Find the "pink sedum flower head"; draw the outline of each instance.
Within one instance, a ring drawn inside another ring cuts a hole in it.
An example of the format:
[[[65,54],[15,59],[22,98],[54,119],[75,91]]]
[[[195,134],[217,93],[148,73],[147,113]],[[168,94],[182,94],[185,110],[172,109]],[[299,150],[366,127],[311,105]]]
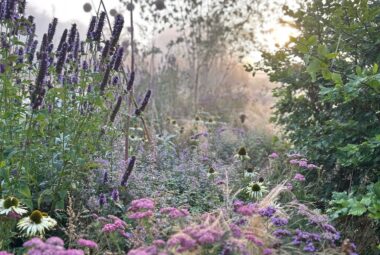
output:
[[[150,210],[142,212],[137,212],[133,213],[127,217],[130,219],[140,219],[149,218],[153,216],[153,212]]]
[[[307,167],[307,169],[311,170],[315,169],[319,169],[317,168],[319,167],[313,164],[308,164]]]
[[[301,174],[300,173],[296,173],[295,177],[294,175],[294,180],[302,182],[305,181],[305,177]]]
[[[189,215],[189,213],[187,209],[179,209],[173,207],[169,207],[165,208],[162,208],[159,213],[166,214],[171,218],[180,218],[185,217]]]
[[[98,249],[98,247],[97,243],[91,240],[83,239],[79,239],[78,241],[77,239],[77,244],[81,246],[90,248],[91,249]]]
[[[268,158],[275,159],[279,158],[279,155],[275,152],[274,152],[268,156],[270,157]]]
[[[141,198],[143,199],[133,200],[131,203],[131,207],[128,209],[135,212],[140,210],[143,209],[149,210],[153,210],[155,206],[155,204],[153,200],[149,198]]]

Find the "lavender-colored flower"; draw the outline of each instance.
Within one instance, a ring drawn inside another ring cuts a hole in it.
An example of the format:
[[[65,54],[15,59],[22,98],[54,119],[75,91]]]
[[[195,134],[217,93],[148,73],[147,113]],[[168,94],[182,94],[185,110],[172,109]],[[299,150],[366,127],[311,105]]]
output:
[[[229,225],[230,229],[233,236],[233,237],[237,238],[241,238],[242,236],[242,231],[238,225],[232,223],[230,224]]]
[[[103,184],[109,183],[108,182],[109,180],[108,175],[108,171],[105,171],[103,175]]]
[[[88,63],[85,59],[82,64],[82,69],[85,71],[87,71],[89,67]]]
[[[265,248],[263,251],[263,255],[272,255],[273,254],[273,250],[269,248]]]
[[[282,238],[286,236],[290,236],[291,235],[290,231],[289,231],[285,229],[276,229],[273,233],[274,236],[278,238]]]
[[[296,173],[296,174],[293,179],[297,181],[303,182],[304,180],[305,182],[305,177],[301,174],[300,173]]]
[[[101,35],[102,35],[102,31],[104,26],[106,15],[106,14],[107,13],[103,12],[99,15],[99,19],[97,23],[96,28],[92,35],[92,39],[97,42],[100,41]]]
[[[39,67],[39,71],[36,78],[35,84],[35,88],[32,94],[31,99],[32,109],[37,109],[42,103],[43,98],[45,94],[45,90],[43,87],[44,80],[47,72],[48,64],[48,60],[47,55],[45,52],[42,56]]]
[[[117,201],[119,200],[119,191],[117,189],[113,189],[111,194],[112,200],[116,202]]]
[[[127,85],[127,91],[131,91],[132,88],[134,83],[135,76],[135,72],[133,70],[130,74],[129,79]]]
[[[312,242],[311,242],[307,243],[307,244],[304,248],[303,250],[307,252],[315,252],[316,250],[316,249]]]
[[[258,246],[262,246],[264,245],[263,241],[256,237],[256,236],[253,232],[249,231],[248,231],[244,233],[245,240],[246,239],[250,241],[256,245]]]
[[[117,71],[119,70],[123,57],[124,50],[123,47],[119,47],[116,53],[115,54],[114,70]]]
[[[77,244],[81,246],[90,248],[91,249],[98,249],[98,247],[97,243],[91,240],[83,239],[79,239],[78,241],[77,239]]]
[[[57,52],[58,54],[61,51],[63,46],[66,42],[68,31],[69,30],[65,29],[62,34],[60,41],[58,45]]]
[[[146,94],[142,103],[141,104],[140,108],[136,109],[135,111],[135,115],[137,116],[141,115],[141,114],[145,109],[149,101],[151,94],[151,90],[148,90]]]
[[[276,209],[273,207],[271,206],[267,206],[269,207],[259,210],[259,214],[263,217],[267,217],[270,218],[276,213]]]
[[[102,50],[101,59],[102,63],[103,61],[104,63],[107,58],[109,53],[110,48],[110,44],[109,40],[106,40],[104,44],[104,46]]]
[[[0,255],[13,255],[13,253],[9,253],[5,251],[0,251]]]
[[[130,250],[127,255],[156,255],[157,253],[157,247],[155,246],[148,246],[146,247],[142,247],[135,249]]]
[[[121,185],[121,186],[125,186],[126,185],[129,178],[132,172],[133,168],[135,164],[136,158],[137,157],[133,156],[129,159],[128,163],[127,168],[122,178]]]
[[[177,250],[177,252],[182,252],[189,251],[195,248],[197,245],[196,241],[190,237],[190,236],[184,233],[180,233],[173,235],[167,242],[169,247],[178,247]]]
[[[112,33],[110,44],[110,48],[113,49],[116,45],[120,37],[120,35],[124,25],[124,18],[122,15],[118,14],[115,18],[115,21]]]
[[[255,213],[257,213],[258,209],[258,208],[257,204],[250,203],[248,204],[244,204],[240,206],[238,206],[234,204],[235,212],[244,216],[251,216]]]
[[[102,81],[100,85],[100,93],[103,94],[106,86],[108,83],[109,78],[111,69],[111,67],[112,66],[108,65],[104,73],[104,75]]]
[[[66,42],[64,42],[60,51],[59,52],[59,53],[56,65],[56,72],[59,76],[62,73],[63,67],[66,61],[66,58],[68,46]]]
[[[106,200],[107,200],[105,195],[102,193],[101,195],[100,193],[99,200],[99,204],[101,207],[105,205],[106,204]]]
[[[288,220],[284,218],[274,217],[270,219],[272,220],[271,221],[276,227],[280,227],[288,224]]]
[[[89,26],[87,33],[87,40],[92,40],[95,27],[96,23],[96,16],[92,16]]]
[[[117,85],[119,82],[119,77],[118,76],[114,76],[112,79],[112,85]]]
[[[47,37],[49,43],[51,43],[55,34],[57,25],[58,23],[58,19],[56,18],[54,18],[52,22],[52,23],[49,24],[48,32]]]
[[[72,51],[75,45],[75,39],[77,35],[77,28],[76,24],[72,24],[72,27],[71,27],[68,39],[68,51]]]
[[[64,242],[61,238],[57,237],[53,237],[55,236],[48,238],[45,242],[45,243],[57,246],[59,246],[63,247],[64,246]]]
[[[293,165],[298,165],[299,164],[299,160],[295,159],[293,159],[288,162]]]
[[[6,66],[4,66],[6,65],[1,63],[0,66],[0,74],[6,73],[5,72]]]

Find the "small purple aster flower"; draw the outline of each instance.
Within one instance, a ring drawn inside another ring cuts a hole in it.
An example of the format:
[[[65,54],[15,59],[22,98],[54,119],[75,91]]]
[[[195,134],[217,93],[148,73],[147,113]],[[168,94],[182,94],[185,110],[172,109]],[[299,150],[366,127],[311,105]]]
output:
[[[306,160],[300,160],[298,163],[299,166],[302,167],[307,168],[308,164]]]
[[[269,207],[260,210],[259,213],[262,217],[266,217],[270,218],[276,213],[276,209],[274,207],[270,206],[267,206]]]
[[[316,249],[312,242],[311,242],[307,243],[307,244],[304,248],[303,250],[307,252],[315,252],[316,250]]]
[[[273,235],[277,238],[282,238],[286,236],[290,236],[291,235],[290,231],[289,231],[285,229],[276,229],[273,233]]]
[[[119,191],[117,189],[113,189],[111,195],[113,201],[117,202],[119,199]]]
[[[269,248],[265,248],[263,251],[263,255],[272,255],[273,254],[273,250]]]
[[[272,220],[271,221],[273,224],[274,225],[278,227],[283,226],[288,224],[288,220],[284,218],[274,217],[270,219]]]

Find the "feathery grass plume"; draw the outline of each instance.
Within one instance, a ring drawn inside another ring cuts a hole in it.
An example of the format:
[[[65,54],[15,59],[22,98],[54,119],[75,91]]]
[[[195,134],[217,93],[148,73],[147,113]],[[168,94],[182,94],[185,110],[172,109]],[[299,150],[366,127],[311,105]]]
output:
[[[52,22],[52,23],[49,24],[48,32],[47,37],[49,43],[52,43],[52,41],[54,37],[56,30],[56,28],[58,23],[58,19],[56,18],[54,18]]]
[[[105,62],[108,56],[110,48],[110,44],[109,40],[106,40],[104,46],[102,50],[101,58],[101,62]]]
[[[75,46],[75,40],[77,33],[77,28],[76,24],[72,24],[72,27],[71,27],[68,39],[68,50],[69,52],[72,51]]]
[[[62,73],[63,67],[65,63],[66,60],[67,50],[68,47],[66,42],[64,42],[59,53],[58,58],[56,65],[56,71],[57,75],[60,75]]]
[[[32,94],[31,97],[31,101],[32,107],[33,109],[37,109],[42,103],[43,98],[45,94],[45,90],[43,87],[44,80],[47,72],[48,66],[48,58],[47,53],[43,53],[41,57],[39,68],[39,71],[36,78],[35,85],[35,89]]]
[[[66,42],[68,31],[69,30],[65,29],[62,34],[57,50],[57,54],[58,53],[60,52],[62,48],[64,43]]]
[[[90,40],[88,41],[92,40],[95,27],[96,23],[96,16],[92,16],[89,26],[87,33],[87,40]]]
[[[135,115],[137,116],[141,115],[141,114],[145,109],[149,101],[151,94],[151,90],[148,90],[142,103],[140,107],[141,108],[136,109],[135,111]]]
[[[100,86],[100,93],[103,94],[106,86],[108,82],[110,74],[111,68],[111,67],[112,66],[108,65],[104,73],[103,79]]]
[[[115,47],[120,37],[120,35],[124,25],[124,18],[122,15],[118,14],[115,18],[115,21],[112,33],[112,36],[110,41],[110,45],[111,51]]]
[[[125,172],[122,178],[121,185],[121,186],[125,186],[126,185],[129,178],[132,172],[133,168],[135,164],[136,158],[135,156],[132,156],[129,160],[126,171]]]
[[[132,88],[134,83],[135,76],[135,72],[133,71],[132,71],[129,78],[127,85],[127,91],[131,91]]]
[[[122,96],[118,96],[118,98],[115,106],[110,117],[110,122],[113,123],[116,117],[118,112],[119,112],[121,106],[122,100]]]
[[[115,71],[118,71],[120,67],[123,57],[124,50],[123,47],[119,47],[116,53],[115,54],[115,58],[114,65],[113,67]]]
[[[104,26],[106,15],[105,11],[104,13],[103,11],[99,16],[99,20],[98,20],[96,28],[93,34],[93,40],[99,42],[101,37],[102,31]]]

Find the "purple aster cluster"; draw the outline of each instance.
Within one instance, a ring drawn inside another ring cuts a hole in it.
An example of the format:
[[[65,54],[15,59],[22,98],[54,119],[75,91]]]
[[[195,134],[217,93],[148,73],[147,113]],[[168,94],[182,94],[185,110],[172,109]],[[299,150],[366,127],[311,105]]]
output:
[[[272,217],[271,220],[272,224],[277,227],[279,227],[284,226],[288,224],[288,220],[285,218],[276,217]]]
[[[180,218],[185,217],[189,215],[189,213],[187,209],[179,209],[172,207],[165,207],[167,208],[162,208],[159,213],[166,214],[171,218]]]
[[[265,208],[259,210],[259,214],[263,217],[271,218],[276,212],[276,210],[273,206],[269,206]]]
[[[28,250],[27,254],[34,255],[48,255],[52,254],[59,255],[83,255],[85,254],[83,250],[77,249],[65,249],[64,246],[64,242],[61,238],[57,237],[49,237],[45,242],[39,238],[34,238],[24,243],[23,246],[28,249]]]

